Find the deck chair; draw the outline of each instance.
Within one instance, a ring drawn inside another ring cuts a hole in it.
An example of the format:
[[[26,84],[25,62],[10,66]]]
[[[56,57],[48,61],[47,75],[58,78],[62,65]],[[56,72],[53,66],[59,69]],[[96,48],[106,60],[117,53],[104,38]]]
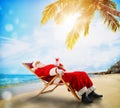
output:
[[[30,67],[30,63],[22,63],[24,67],[25,67],[30,71],[39,79],[44,83],[44,86],[40,91],[37,96],[41,95],[42,94],[54,91],[58,86],[65,85],[67,88],[69,92],[71,92],[76,99],[76,100],[80,102],[81,101],[80,96],[79,98],[75,91],[69,84],[70,83],[66,83],[62,78],[61,75],[58,74],[53,77],[49,82],[43,79],[45,76],[40,76],[40,77],[36,75]],[[54,81],[56,78],[60,78],[60,82],[56,83],[54,83]],[[55,86],[51,89],[49,90],[46,89],[50,86],[53,85]]]

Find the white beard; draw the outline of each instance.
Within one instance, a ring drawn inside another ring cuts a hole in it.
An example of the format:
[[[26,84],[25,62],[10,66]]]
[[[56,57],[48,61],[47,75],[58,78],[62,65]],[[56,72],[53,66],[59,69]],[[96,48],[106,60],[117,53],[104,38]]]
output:
[[[39,65],[38,63],[36,67],[39,68],[46,66],[44,65],[46,64],[39,63]]]
[[[38,64],[34,67],[32,69],[34,72],[37,68],[41,68],[45,66],[45,64],[40,63]]]

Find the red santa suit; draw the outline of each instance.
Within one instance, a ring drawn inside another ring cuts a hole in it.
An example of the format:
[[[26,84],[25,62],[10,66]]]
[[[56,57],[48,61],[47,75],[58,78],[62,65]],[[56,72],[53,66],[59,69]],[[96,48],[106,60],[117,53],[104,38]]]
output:
[[[62,77],[65,82],[69,82],[72,88],[76,90],[77,91],[79,95],[81,95],[85,93],[88,94],[96,89],[94,88],[96,87],[94,87],[92,82],[87,73],[83,71],[75,71],[71,72],[67,71],[63,68],[57,68],[59,67],[54,64],[50,64],[48,65],[42,65],[39,67],[34,69],[35,74],[39,76],[46,76],[44,79],[48,81],[52,79],[50,78],[53,78],[54,75],[57,75],[55,74],[60,72],[58,71],[64,71],[64,75],[63,73]],[[34,66],[34,63],[33,64]]]

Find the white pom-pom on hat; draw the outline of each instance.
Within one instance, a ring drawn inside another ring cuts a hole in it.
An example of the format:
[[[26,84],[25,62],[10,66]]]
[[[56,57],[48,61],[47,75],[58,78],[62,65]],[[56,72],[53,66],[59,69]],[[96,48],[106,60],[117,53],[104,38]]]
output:
[[[33,68],[36,67],[36,63],[41,62],[37,60],[38,61],[34,61],[32,64]]]

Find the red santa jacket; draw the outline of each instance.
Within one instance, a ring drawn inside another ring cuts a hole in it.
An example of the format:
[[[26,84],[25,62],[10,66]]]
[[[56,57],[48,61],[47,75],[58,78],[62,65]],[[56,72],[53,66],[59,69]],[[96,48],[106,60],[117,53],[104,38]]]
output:
[[[52,64],[50,64],[43,67],[39,68],[38,67],[35,71],[35,74],[39,76],[50,76],[50,71],[51,69],[56,67],[56,65]]]
[[[78,71],[74,71],[72,72],[65,72],[63,76],[62,77],[65,82],[69,82],[72,88],[73,88],[77,91],[78,91],[85,87],[86,85],[88,89],[89,88],[94,85],[93,84],[92,82],[86,73],[87,72]],[[38,67],[35,71],[35,74],[39,76],[46,76],[43,78],[41,78],[49,82],[53,77],[54,76],[51,76],[52,69],[54,71],[56,69],[60,69],[61,68],[64,72],[65,69],[57,66],[53,64],[50,64],[43,67],[39,68]]]
[[[53,76],[57,73],[57,69],[61,69],[61,70],[65,71],[65,69],[59,66],[59,67],[53,64],[50,64],[43,67],[39,68],[38,67],[35,71],[35,74],[38,76],[44,76],[44,78],[43,79],[48,81],[52,80],[50,79],[53,78]]]

